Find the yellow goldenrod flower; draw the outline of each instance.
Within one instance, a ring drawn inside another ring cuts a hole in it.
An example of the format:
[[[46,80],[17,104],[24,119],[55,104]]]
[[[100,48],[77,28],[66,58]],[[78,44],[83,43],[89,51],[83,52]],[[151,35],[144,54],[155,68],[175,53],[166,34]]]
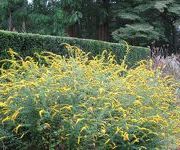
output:
[[[127,132],[125,132],[123,136],[123,140],[125,141],[129,141],[129,136]]]

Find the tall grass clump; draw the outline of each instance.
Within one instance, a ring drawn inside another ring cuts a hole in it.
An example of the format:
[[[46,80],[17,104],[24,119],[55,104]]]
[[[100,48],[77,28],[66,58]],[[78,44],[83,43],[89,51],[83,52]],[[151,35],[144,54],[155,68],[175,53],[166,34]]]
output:
[[[178,144],[178,129],[179,117],[178,106],[175,105],[175,97],[174,92],[177,86],[171,78],[161,78],[161,74],[148,68],[145,62],[140,62],[137,68],[127,70],[127,67],[124,62],[120,65],[115,62],[114,56],[105,52],[101,55],[89,59],[88,55],[75,47],[67,46],[69,50],[69,57],[65,57],[48,52],[37,54],[35,58],[29,57],[23,59],[16,53],[10,49],[11,59],[0,61],[4,63],[0,71],[0,149],[37,149],[41,150],[58,149],[62,150],[69,149],[92,149],[96,150],[113,149],[123,150],[134,149],[175,149]],[[2,69],[8,64],[8,69]]]

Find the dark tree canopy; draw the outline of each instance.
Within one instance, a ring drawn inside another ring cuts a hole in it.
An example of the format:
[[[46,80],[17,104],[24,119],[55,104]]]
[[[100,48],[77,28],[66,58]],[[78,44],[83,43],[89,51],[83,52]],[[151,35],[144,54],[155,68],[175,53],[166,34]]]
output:
[[[154,40],[169,43],[173,45],[174,41],[175,29],[177,29],[179,25],[180,13],[180,0],[153,0],[149,1],[141,0],[74,0],[32,0],[31,3],[27,0],[0,0],[0,29],[13,30],[20,32],[28,32],[53,35],[68,36],[97,39],[101,40],[117,42],[124,40],[134,45],[147,46]]]

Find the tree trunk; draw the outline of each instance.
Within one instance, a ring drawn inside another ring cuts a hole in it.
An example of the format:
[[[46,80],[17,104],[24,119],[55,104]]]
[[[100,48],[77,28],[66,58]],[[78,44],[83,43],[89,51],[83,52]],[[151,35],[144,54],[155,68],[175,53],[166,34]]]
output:
[[[9,8],[9,13],[8,26],[8,30],[11,31],[13,30],[12,19],[12,13],[10,9]]]
[[[175,34],[174,23],[175,19],[172,15],[171,17],[169,16],[168,15],[166,11],[165,11],[161,16],[163,20],[165,32],[165,36],[167,37],[169,46],[169,52],[168,52],[170,55],[175,52],[174,38]]]
[[[79,36],[79,32],[80,28],[79,30],[79,25],[80,24],[76,23],[73,25],[69,26],[67,30],[66,31],[70,37],[78,37]]]
[[[98,29],[98,39],[101,40],[105,41],[109,41],[109,16],[106,16],[105,21],[104,19],[103,23],[99,24]],[[109,15],[109,7],[110,3],[109,5],[109,0],[103,0],[102,3],[103,8],[104,8],[108,15]]]
[[[108,26],[108,22],[104,23],[99,25],[98,34],[98,39],[101,40],[105,41],[109,41],[109,33],[108,29],[109,31]]]
[[[22,32],[26,32],[26,23],[23,19],[22,26]]]

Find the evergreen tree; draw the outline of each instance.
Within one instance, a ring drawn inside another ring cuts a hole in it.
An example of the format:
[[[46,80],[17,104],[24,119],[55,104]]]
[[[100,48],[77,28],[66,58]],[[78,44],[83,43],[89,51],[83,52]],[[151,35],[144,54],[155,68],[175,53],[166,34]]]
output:
[[[80,3],[76,1],[76,3],[72,1],[68,0],[61,0],[63,1],[55,0],[33,0],[29,8],[30,25],[30,31],[36,33],[46,34],[57,35],[64,35],[68,27],[76,23],[81,16],[81,13],[75,10],[76,6]]]
[[[116,10],[115,12],[117,21],[119,24],[119,29],[115,30],[112,35],[113,35],[113,38],[117,41],[125,40],[134,45],[147,45],[153,41],[155,40],[167,42],[172,43],[173,40],[168,37],[173,37],[174,27],[174,22],[180,17],[179,8],[180,10],[180,5],[178,0],[165,0],[167,1],[159,0],[153,0],[149,1],[139,0],[128,0],[130,1],[125,1],[117,2],[117,4],[114,9]]]
[[[150,44],[153,40],[167,42],[173,45],[176,25],[178,27],[180,16],[180,0],[153,0],[149,1],[141,0],[80,0],[32,0],[30,4],[28,0],[0,0],[0,29],[11,30],[9,31],[15,30],[19,32],[28,32],[55,35],[65,35],[77,37],[88,38],[110,41],[115,41],[120,42],[124,39],[133,45],[141,45],[145,46]]]
[[[15,29],[19,27],[19,24],[23,25],[21,27],[21,31],[24,26],[25,18],[27,13],[26,12],[27,4],[27,0],[0,0],[0,13],[1,23],[0,21],[1,28],[10,30],[10,31],[15,30],[17,30]]]

